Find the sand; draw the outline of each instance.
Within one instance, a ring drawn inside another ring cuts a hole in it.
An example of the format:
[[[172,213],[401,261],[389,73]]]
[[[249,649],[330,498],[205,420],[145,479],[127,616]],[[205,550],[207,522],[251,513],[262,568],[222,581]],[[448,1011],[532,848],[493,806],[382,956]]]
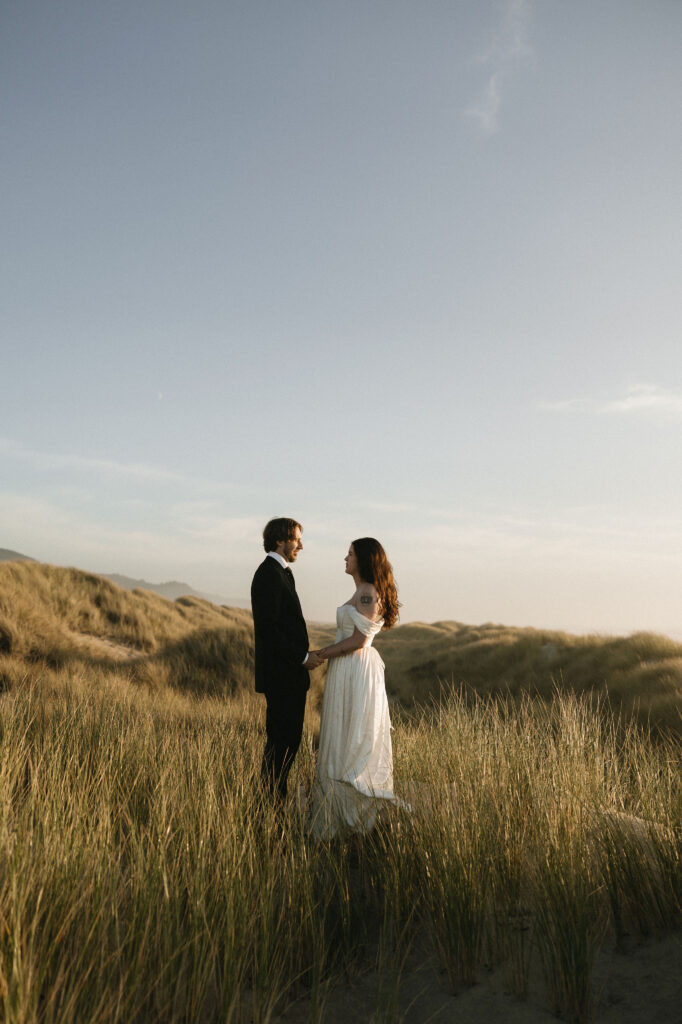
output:
[[[593,1003],[590,1024],[682,1024],[682,932],[662,936],[628,941],[623,951],[604,948],[597,954],[592,985]],[[478,983],[455,996],[449,992],[445,975],[439,972],[431,957],[421,963],[409,962],[401,985],[398,1018],[406,1024],[425,1024],[432,1021],[450,1024],[550,1024],[566,1017],[556,1014],[547,996],[538,963],[534,963],[531,970],[528,997],[522,1001],[507,991],[504,969],[482,973]],[[326,1024],[369,1024],[375,1020],[377,979],[375,970],[360,974],[351,984],[338,983],[328,996],[322,1021]],[[303,1024],[310,1021],[310,998],[304,997],[276,1020],[283,1024]]]

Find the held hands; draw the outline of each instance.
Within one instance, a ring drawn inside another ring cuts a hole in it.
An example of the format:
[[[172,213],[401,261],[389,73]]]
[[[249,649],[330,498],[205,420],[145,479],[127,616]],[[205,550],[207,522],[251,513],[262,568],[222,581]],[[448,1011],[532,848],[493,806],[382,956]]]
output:
[[[324,659],[322,651],[309,651],[307,659],[304,666],[307,670],[312,671],[319,667],[323,663]]]

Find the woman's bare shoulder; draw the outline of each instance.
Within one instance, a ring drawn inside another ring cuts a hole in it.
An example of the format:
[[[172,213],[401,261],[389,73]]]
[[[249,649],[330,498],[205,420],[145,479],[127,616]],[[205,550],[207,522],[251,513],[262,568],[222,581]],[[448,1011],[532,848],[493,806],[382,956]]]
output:
[[[379,601],[378,594],[374,585],[370,583],[362,582],[358,586],[356,593],[356,608],[369,618],[373,620],[378,609]]]

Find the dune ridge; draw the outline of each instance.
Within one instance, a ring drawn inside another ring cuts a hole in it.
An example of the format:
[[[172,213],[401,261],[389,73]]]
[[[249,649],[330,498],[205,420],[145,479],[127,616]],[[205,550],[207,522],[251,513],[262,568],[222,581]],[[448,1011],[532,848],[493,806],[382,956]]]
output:
[[[0,563],[0,685],[8,690],[20,678],[48,677],[86,665],[105,674],[123,674],[131,681],[157,691],[165,687],[189,693],[227,695],[253,686],[253,629],[250,611],[216,604],[189,595],[172,601],[144,589],[126,591],[101,575],[30,561]],[[643,632],[629,637],[579,636],[544,630],[514,628],[490,623],[477,626],[444,620],[429,624],[411,622],[379,635],[374,644],[385,662],[388,694],[393,703],[407,709],[437,700],[454,687],[473,697],[499,695],[519,700],[524,693],[550,700],[557,689],[608,698],[615,709],[661,728],[682,732],[682,646],[663,636]],[[309,625],[312,647],[321,646],[333,639],[334,626]],[[324,683],[323,671],[312,675],[311,706],[319,707]]]

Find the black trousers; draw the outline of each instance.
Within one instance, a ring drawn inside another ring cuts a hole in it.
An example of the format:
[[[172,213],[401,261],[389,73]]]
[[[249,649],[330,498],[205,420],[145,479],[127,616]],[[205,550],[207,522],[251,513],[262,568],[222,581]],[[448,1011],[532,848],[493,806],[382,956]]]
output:
[[[283,693],[270,690],[265,692],[266,702],[266,741],[262,765],[262,779],[265,788],[273,797],[283,802],[286,797],[288,775],[301,741],[307,692],[303,690]]]

